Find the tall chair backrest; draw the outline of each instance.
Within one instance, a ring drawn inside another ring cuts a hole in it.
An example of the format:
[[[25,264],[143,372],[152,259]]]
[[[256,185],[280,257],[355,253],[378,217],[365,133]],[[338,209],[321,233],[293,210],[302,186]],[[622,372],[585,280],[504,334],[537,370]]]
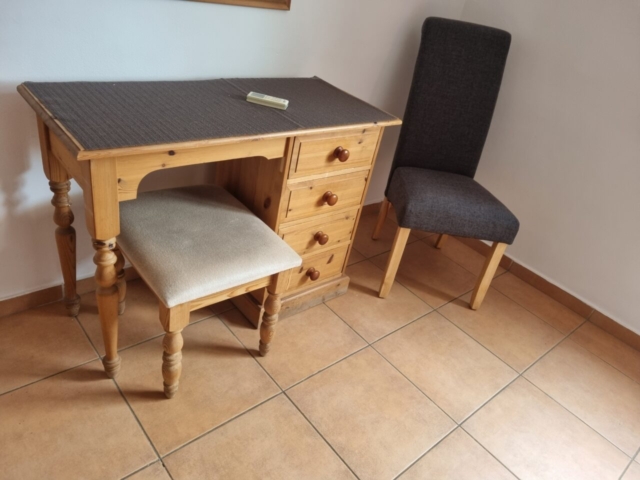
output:
[[[397,167],[417,167],[459,174],[474,178],[491,122],[511,41],[511,35],[507,32],[493,28],[460,21],[431,17],[424,21],[421,44],[415,68],[413,80],[390,178]]]

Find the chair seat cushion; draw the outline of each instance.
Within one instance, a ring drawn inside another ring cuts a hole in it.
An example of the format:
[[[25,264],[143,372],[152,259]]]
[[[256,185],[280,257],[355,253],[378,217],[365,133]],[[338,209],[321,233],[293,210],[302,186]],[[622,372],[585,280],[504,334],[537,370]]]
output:
[[[519,221],[503,204],[488,191],[474,180],[467,176],[438,171],[411,167],[402,167],[395,170],[387,192],[387,197],[394,207],[398,220],[398,224],[402,227],[511,244],[514,240],[519,228]]]
[[[140,194],[137,199],[120,203],[121,232],[116,242],[144,280],[166,306],[171,307],[251,282],[300,265],[302,261],[299,255],[274,232],[239,201],[220,186],[205,185],[156,191]]]

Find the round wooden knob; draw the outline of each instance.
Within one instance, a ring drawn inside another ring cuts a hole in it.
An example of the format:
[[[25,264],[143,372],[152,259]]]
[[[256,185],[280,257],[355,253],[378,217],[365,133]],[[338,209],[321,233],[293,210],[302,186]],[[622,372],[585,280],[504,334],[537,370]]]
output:
[[[341,162],[345,162],[349,159],[350,155],[350,151],[346,149],[341,146],[340,146],[335,149],[334,154],[335,158],[336,158]]]
[[[324,203],[328,204],[330,206],[334,206],[338,201],[338,196],[330,191],[328,191],[324,194],[323,199]]]
[[[314,239],[321,245],[324,245],[328,243],[329,239],[329,236],[321,231],[319,231],[314,235]]]
[[[319,279],[320,276],[320,272],[313,267],[312,267],[307,270],[306,274],[310,279],[311,281],[315,281]]]

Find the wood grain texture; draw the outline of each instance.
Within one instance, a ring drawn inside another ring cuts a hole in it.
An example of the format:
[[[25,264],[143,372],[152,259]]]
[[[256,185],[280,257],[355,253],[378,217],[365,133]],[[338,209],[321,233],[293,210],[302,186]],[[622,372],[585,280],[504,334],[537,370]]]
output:
[[[95,277],[98,287],[96,291],[97,302],[106,354],[103,360],[103,365],[108,376],[112,378],[116,377],[120,369],[121,361],[117,351],[118,333],[118,291],[116,286],[117,276],[115,265],[117,258],[113,251],[116,245],[115,238],[105,240],[93,240],[93,246],[95,251],[94,262],[97,266]]]
[[[353,236],[355,229],[355,222],[358,210],[357,208],[342,212],[318,219],[314,219],[302,224],[293,224],[285,223],[280,226],[279,234],[296,252],[302,256],[318,253],[343,245],[349,244]],[[323,244],[315,236],[320,232],[327,236],[327,241]]]
[[[346,257],[348,246],[345,245],[316,255],[305,257],[301,266],[293,271],[287,290],[290,292],[303,288],[312,286],[318,280],[326,280],[338,275],[343,272],[346,261]],[[320,273],[316,280],[312,280],[306,273],[312,268]]]
[[[294,157],[291,163],[291,169],[289,177],[293,178],[318,174],[326,172],[336,172],[357,167],[370,166],[373,160],[378,139],[381,128],[356,130],[347,135],[343,134],[329,134],[297,137],[294,146]],[[346,161],[340,161],[335,152],[340,148],[350,151]]]
[[[390,291],[394,281],[407,242],[412,229],[399,227],[398,226],[394,240],[387,262],[383,279],[379,291],[379,298],[386,298]]]
[[[252,7],[285,10],[290,10],[290,6],[291,0],[190,0],[207,3],[216,3],[228,5],[232,5]]]
[[[477,310],[481,305],[493,279],[502,257],[508,245],[504,243],[494,242],[491,248],[490,254],[487,257],[482,270],[478,278],[477,282],[470,300],[470,309]]]
[[[212,163],[235,159],[240,159],[254,157],[262,157],[268,159],[279,159],[285,155],[286,138],[276,138],[258,141],[209,146],[196,149],[186,149],[176,148],[157,153],[151,153],[140,155],[117,156],[118,200],[122,201],[136,198],[139,185],[143,178],[150,173],[159,170],[204,163]]]

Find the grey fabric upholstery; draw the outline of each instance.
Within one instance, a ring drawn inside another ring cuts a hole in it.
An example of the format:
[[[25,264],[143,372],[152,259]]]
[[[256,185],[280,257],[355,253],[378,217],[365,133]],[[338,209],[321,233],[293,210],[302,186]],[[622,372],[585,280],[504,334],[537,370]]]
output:
[[[120,203],[121,233],[117,238],[118,245],[149,286],[168,308],[254,281],[301,265],[302,258],[273,231],[227,191],[220,187],[205,185],[170,189],[140,194],[137,200]]]
[[[474,180],[464,175],[410,167],[401,167],[396,170],[389,187],[388,198],[395,209],[399,225],[402,227],[511,244],[515,238],[519,228],[519,221],[498,199]]]
[[[510,44],[510,34],[501,30],[470,23],[431,17],[423,24],[422,39],[400,137],[387,187],[386,194],[396,210],[399,225],[403,227],[512,244],[519,229],[519,223],[515,216],[498,200],[473,179],[480,159],[491,121],[498,94]]]
[[[430,17],[423,24],[422,39],[398,145],[392,169],[403,166],[426,168],[474,177],[490,125],[499,90],[510,43],[510,34],[501,30],[459,21]]]
[[[392,116],[346,93],[318,78],[221,79],[197,81],[91,82],[25,82],[26,87],[79,142],[85,150],[95,150],[253,135],[294,131],[302,129],[371,123],[394,120]],[[286,112],[246,102],[246,95],[252,91],[285,98],[291,102]]]

